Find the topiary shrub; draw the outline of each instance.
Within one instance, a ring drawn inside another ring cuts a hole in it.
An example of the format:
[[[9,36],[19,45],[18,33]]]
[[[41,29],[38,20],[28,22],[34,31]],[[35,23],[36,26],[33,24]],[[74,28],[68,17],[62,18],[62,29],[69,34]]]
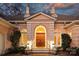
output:
[[[20,37],[21,37],[21,33],[20,30],[18,30],[17,28],[13,30],[13,34],[10,35],[10,40],[12,44],[13,47],[16,48],[18,46]]]
[[[4,54],[16,53],[21,51],[24,50],[25,47],[18,47],[20,36],[21,38],[21,33],[19,29],[17,28],[16,27],[13,31],[13,32],[10,36],[9,42],[10,41],[11,41],[12,47],[7,49],[6,48],[6,53]]]
[[[61,33],[62,41],[62,46],[63,50],[67,50],[65,49],[70,47],[70,44],[72,40],[69,34],[63,33],[62,35]]]

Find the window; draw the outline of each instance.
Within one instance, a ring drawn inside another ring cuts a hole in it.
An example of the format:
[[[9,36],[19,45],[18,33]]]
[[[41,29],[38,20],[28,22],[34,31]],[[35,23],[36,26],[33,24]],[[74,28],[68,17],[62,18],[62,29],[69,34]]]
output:
[[[21,45],[25,46],[27,42],[27,33],[26,29],[22,29],[24,30],[21,30],[21,34],[20,41],[20,46],[23,46]]]
[[[58,39],[58,45],[60,45],[60,44],[61,40],[60,42],[61,39],[59,34]]]
[[[57,46],[61,46],[61,33],[56,32],[54,35],[54,45]]]
[[[56,34],[54,37],[54,45],[56,45]]]

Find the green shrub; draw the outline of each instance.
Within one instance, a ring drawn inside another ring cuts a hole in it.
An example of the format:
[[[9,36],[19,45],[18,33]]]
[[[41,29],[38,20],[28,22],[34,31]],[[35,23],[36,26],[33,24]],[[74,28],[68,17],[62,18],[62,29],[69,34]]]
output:
[[[12,42],[12,46],[16,48],[18,46],[19,40],[21,36],[21,33],[19,29],[18,31],[17,27],[15,30],[14,28],[13,34],[10,35],[10,41]]]
[[[27,47],[19,47],[13,48],[14,47],[6,49],[4,54],[1,55],[5,55],[6,57],[6,55],[15,54],[22,52],[25,52],[25,48]]]
[[[61,33],[62,41],[62,47],[65,51],[67,47],[68,49],[70,46],[71,41],[72,41],[71,37],[67,34],[63,33],[62,35]]]
[[[70,53],[70,55],[74,55],[72,56],[77,55],[77,47],[72,47]]]
[[[77,48],[77,54],[79,57],[79,48]]]

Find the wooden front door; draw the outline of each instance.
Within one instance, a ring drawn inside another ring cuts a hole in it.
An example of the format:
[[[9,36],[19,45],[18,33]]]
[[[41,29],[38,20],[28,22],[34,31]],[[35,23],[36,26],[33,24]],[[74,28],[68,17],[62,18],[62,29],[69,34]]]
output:
[[[36,33],[36,47],[45,47],[45,33]]]

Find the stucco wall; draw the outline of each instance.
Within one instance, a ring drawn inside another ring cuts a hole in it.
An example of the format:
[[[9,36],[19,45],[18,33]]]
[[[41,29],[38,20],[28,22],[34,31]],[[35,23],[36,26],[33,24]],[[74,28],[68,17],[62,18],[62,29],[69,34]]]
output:
[[[55,23],[55,28],[54,29],[55,31],[53,32],[61,32],[61,33],[65,32],[64,25],[63,23]]]
[[[0,33],[2,36],[2,38],[0,38],[0,42],[3,42],[1,43],[0,44],[1,46],[0,47],[2,47],[0,51],[6,50],[6,49],[11,47],[11,42],[7,40],[10,39],[8,37],[9,33],[7,32],[10,32],[10,29],[5,27],[6,26],[1,26],[0,24]]]
[[[10,24],[8,24],[8,22],[2,19],[0,19],[0,43],[1,41],[0,46],[0,54],[4,53],[4,49],[5,50],[11,47],[11,42],[7,39],[11,39],[10,38],[9,36],[13,28],[13,26],[12,28]]]
[[[70,32],[71,34],[72,41],[71,46],[72,47],[79,47],[79,25],[74,24],[74,25],[67,28],[66,27],[67,32]]]

